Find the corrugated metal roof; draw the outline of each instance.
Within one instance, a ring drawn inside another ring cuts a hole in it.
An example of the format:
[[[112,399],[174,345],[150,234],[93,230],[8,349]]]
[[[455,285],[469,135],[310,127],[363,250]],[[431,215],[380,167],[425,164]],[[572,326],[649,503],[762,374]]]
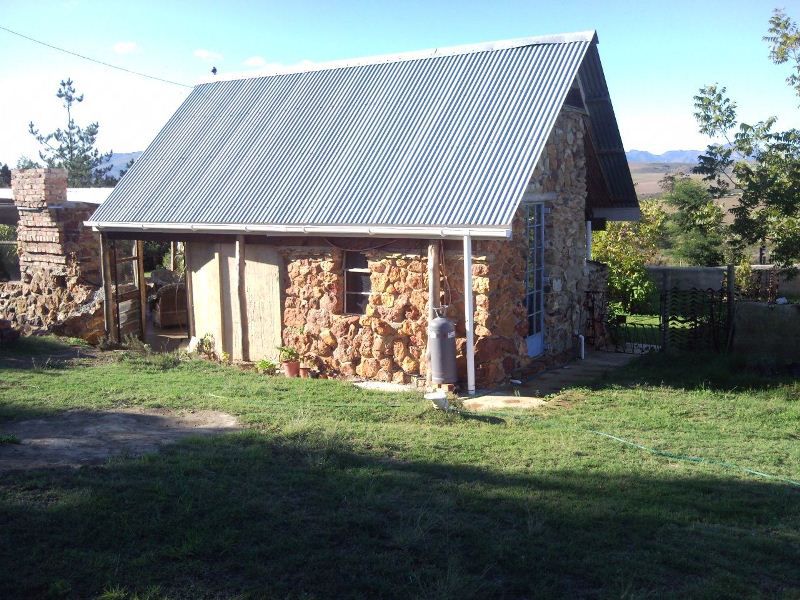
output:
[[[597,46],[593,44],[588,51],[578,74],[587,110],[589,114],[590,137],[594,145],[614,206],[622,208],[638,208],[638,200],[618,127],[601,63]]]
[[[509,224],[569,89],[595,37],[593,33],[544,40],[527,40],[371,62],[231,81],[221,81],[197,86],[91,219],[94,223],[417,226],[494,227]]]

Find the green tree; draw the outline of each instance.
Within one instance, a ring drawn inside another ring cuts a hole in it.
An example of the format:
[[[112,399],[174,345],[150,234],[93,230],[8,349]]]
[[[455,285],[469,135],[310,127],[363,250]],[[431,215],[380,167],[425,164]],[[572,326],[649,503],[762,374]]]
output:
[[[666,213],[656,200],[646,200],[641,202],[641,219],[637,222],[608,222],[605,231],[595,232],[592,248],[593,258],[606,264],[609,270],[608,278],[609,300],[620,305],[623,310],[628,311],[635,310],[647,304],[655,290],[654,286],[648,275],[645,266],[660,261],[660,247],[663,242]]]
[[[24,155],[21,155],[18,160],[16,166],[17,169],[23,169],[39,168],[41,165],[28,157]]]
[[[800,32],[796,23],[780,9],[775,9],[769,23],[768,35],[763,38],[770,46],[770,59],[776,64],[793,63],[793,70],[786,80],[787,84],[793,87],[796,94],[800,97]]]
[[[11,171],[7,164],[3,164],[0,167],[0,187],[10,187],[11,183]]]
[[[73,117],[74,106],[83,102],[85,95],[77,93],[70,78],[60,82],[56,97],[61,100],[66,112],[66,129],[59,128],[48,134],[42,134],[32,121],[29,125],[29,131],[43,147],[39,154],[42,161],[49,167],[65,168],[68,172],[68,184],[73,187],[89,187],[107,185],[113,185],[117,179],[109,175],[112,165],[103,166],[112,158],[113,152],[101,153],[96,147],[96,140],[99,130],[99,125],[96,121],[84,127],[77,124]]]
[[[674,209],[666,219],[666,236],[671,256],[690,265],[707,266],[717,266],[725,263],[726,229],[723,223],[724,215],[723,210],[715,203],[706,187],[700,183],[688,177],[677,177],[666,187],[662,200]]]
[[[726,94],[726,88],[707,84],[694,98],[695,114],[701,133],[722,140],[709,145],[695,170],[710,183],[709,191],[713,197],[719,198],[738,191],[740,195],[738,205],[731,209],[734,219],[731,229],[735,246],[739,248],[755,243],[770,246],[773,261],[782,266],[789,266],[800,260],[800,130],[775,131],[776,117],[770,117],[753,125],[738,122],[736,105]],[[770,59],[777,64],[793,61],[793,71],[786,80],[800,96],[800,34],[796,22],[777,9],[770,20],[769,35],[764,38],[771,46]]]

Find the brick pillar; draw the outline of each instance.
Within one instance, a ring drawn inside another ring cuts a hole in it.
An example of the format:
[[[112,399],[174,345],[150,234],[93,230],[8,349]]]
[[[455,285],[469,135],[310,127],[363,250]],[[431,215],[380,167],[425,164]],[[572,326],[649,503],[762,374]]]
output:
[[[21,275],[23,279],[37,272],[48,271],[51,275],[72,277],[75,281],[82,276],[97,283],[99,279],[99,241],[93,233],[83,226],[83,221],[89,218],[95,207],[91,205],[67,202],[67,170],[54,168],[12,170],[12,186],[15,204],[19,212],[18,239]]]

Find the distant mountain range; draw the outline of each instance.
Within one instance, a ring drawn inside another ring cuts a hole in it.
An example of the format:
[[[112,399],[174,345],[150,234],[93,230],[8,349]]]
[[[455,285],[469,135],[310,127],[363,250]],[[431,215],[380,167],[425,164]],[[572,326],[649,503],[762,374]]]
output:
[[[659,154],[654,154],[650,152],[641,150],[631,150],[625,153],[629,163],[696,163],[698,155],[702,154],[704,151],[696,150],[672,150]]]
[[[108,175],[115,177],[119,177],[120,170],[125,169],[130,160],[138,158],[142,153],[142,151],[135,151],[137,152],[121,153],[114,153],[111,158],[111,160],[106,163],[106,166],[111,163],[112,168]]]
[[[629,163],[674,163],[693,164],[697,162],[698,155],[703,153],[699,150],[672,150],[659,154],[654,154],[650,152],[641,150],[631,150],[625,153]],[[111,175],[117,177],[120,170],[124,169],[130,160],[138,158],[142,153],[142,151],[122,153],[114,153],[110,162],[112,166]]]

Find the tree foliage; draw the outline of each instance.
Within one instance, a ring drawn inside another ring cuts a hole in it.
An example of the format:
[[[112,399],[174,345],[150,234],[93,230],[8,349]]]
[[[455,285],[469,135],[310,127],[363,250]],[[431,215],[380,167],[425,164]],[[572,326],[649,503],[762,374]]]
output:
[[[39,168],[41,165],[35,161],[29,158],[28,156],[23,155],[19,157],[15,168],[25,170],[23,169]]]
[[[753,125],[738,122],[736,105],[726,94],[726,88],[708,84],[694,97],[695,113],[701,133],[723,141],[710,144],[694,170],[710,183],[709,191],[713,197],[719,198],[738,190],[740,197],[738,205],[731,210],[734,220],[731,230],[737,247],[755,243],[770,246],[773,261],[784,267],[800,260],[800,130],[775,131],[776,117],[770,117]],[[777,9],[770,20],[769,35],[764,38],[771,45],[770,58],[777,64],[793,61],[793,71],[786,80],[800,96],[800,33],[795,22]]]
[[[624,311],[631,311],[647,303],[656,289],[645,268],[646,264],[658,262],[660,254],[659,248],[663,241],[666,213],[656,200],[646,200],[641,202],[641,220],[637,222],[609,222],[605,231],[595,232],[592,249],[593,258],[606,264],[609,270],[608,281],[609,301],[620,303]]]
[[[797,95],[800,96],[800,30],[798,30],[797,24],[780,9],[775,9],[769,23],[768,35],[763,38],[770,46],[769,58],[776,64],[793,63],[793,71],[786,79],[787,84],[793,87]]]
[[[0,169],[0,187],[10,187],[11,183],[11,170],[7,164],[1,164]]]
[[[723,223],[724,215],[723,211],[714,201],[706,186],[686,176],[677,176],[668,184],[664,183],[665,193],[661,198],[666,204],[674,209],[666,219],[666,237],[671,255],[682,262],[700,266],[717,266],[725,263],[726,235],[726,228]]]
[[[49,134],[43,134],[35,126],[33,122],[29,123],[29,131],[42,146],[38,156],[49,167],[65,168],[68,172],[68,185],[75,187],[89,187],[115,184],[117,180],[108,174],[113,167],[107,164],[114,153],[101,153],[96,147],[96,140],[99,130],[99,125],[96,121],[84,127],[77,124],[73,116],[74,107],[84,101],[84,95],[77,92],[70,78],[61,81],[55,97],[61,100],[66,113],[66,125],[64,129],[59,128]]]

